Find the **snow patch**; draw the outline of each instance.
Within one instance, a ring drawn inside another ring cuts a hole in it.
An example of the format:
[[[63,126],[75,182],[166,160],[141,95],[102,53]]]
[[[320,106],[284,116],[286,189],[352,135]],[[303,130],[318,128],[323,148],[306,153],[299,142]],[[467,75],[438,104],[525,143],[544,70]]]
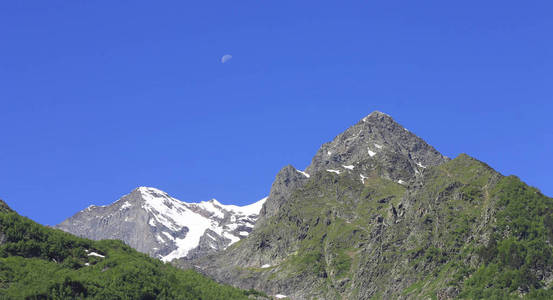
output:
[[[156,240],[157,238],[158,242],[163,243],[165,243],[165,241],[160,235],[156,235]]]
[[[422,167],[420,168],[425,168],[427,167],[421,164],[423,163],[417,162],[417,166]]]
[[[328,173],[329,172],[335,173],[339,175],[341,172],[339,170],[327,169]]]
[[[95,208],[102,207],[100,208],[104,208],[108,206],[109,205],[99,205],[101,206],[95,205],[92,205],[88,206],[85,210],[85,211],[89,211]]]
[[[374,152],[369,149],[368,148],[368,153],[370,156],[371,157],[375,156],[377,154]]]
[[[327,151],[327,155],[330,156],[332,153],[333,152]]]
[[[165,193],[152,188],[139,188],[145,201],[143,208],[152,214],[159,223],[173,231],[178,231],[187,226],[188,231],[185,237],[173,239],[176,249],[161,259],[164,261],[170,261],[176,258],[187,256],[188,252],[197,246],[201,237],[208,228],[217,227],[217,223],[210,219],[202,216],[189,209],[186,204],[176,199],[172,198]],[[155,236],[162,244],[166,241],[159,235]]]
[[[260,267],[262,268],[268,268],[272,266],[269,264],[265,264]]]
[[[382,149],[382,146],[378,144],[375,143],[374,146],[379,149]]]
[[[206,231],[206,235],[213,240],[215,240],[217,239],[210,234],[212,233],[207,232]]]
[[[258,215],[263,205],[267,199],[269,197],[265,197],[260,200],[254,203],[244,206],[229,205],[225,205],[221,204],[220,206],[224,209],[228,211],[233,211],[240,214],[247,216],[254,215]]]
[[[310,178],[310,175],[307,173],[303,171],[297,170],[296,168],[296,171],[300,173],[305,176],[305,177]]]
[[[93,256],[103,258],[105,258],[105,256],[97,253],[95,252],[91,252],[87,254],[89,255],[87,256]]]
[[[229,246],[239,241],[240,239],[240,238],[233,235],[227,232],[224,232],[223,235],[226,238],[231,240],[231,242],[227,245]]]
[[[280,299],[287,298],[287,296],[282,294],[277,294],[276,293],[275,298]]]
[[[169,233],[164,231],[165,232],[161,232],[169,239],[172,240],[176,239]]]
[[[364,180],[368,178],[369,177],[367,177],[362,174],[360,174],[361,180],[364,185]]]
[[[400,179],[396,182],[403,185],[407,183],[406,182]]]
[[[239,224],[234,223],[232,224],[225,225],[225,228],[231,231],[233,231],[238,228]]]
[[[343,165],[343,167],[347,169],[352,170],[354,169],[354,166],[352,165]]]
[[[128,201],[125,201],[120,208],[120,210],[123,210],[132,206]]]
[[[249,232],[245,231],[241,231],[240,230],[239,235],[244,236],[248,236],[249,234]]]
[[[198,204],[198,206],[209,212],[214,216],[218,218],[223,219],[224,217],[224,213],[221,208],[222,204],[221,204],[215,199],[214,199],[207,201],[203,201]]]

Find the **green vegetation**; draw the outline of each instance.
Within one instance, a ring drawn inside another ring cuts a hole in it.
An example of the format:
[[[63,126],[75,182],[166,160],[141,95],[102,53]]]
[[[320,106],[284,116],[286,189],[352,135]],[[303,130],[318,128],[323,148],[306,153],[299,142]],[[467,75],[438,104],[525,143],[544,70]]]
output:
[[[237,267],[235,274],[241,278],[259,278],[284,284],[288,282],[305,282],[314,287],[317,297],[328,299],[357,298],[390,299],[401,297],[412,299],[552,299],[553,261],[553,201],[514,177],[503,177],[488,166],[466,155],[462,155],[439,166],[425,169],[416,187],[407,187],[373,173],[361,181],[357,174],[321,172],[312,175],[306,184],[293,192],[287,203],[248,238],[233,245],[231,250],[247,242],[260,257],[267,257],[276,263],[269,267]],[[94,242],[41,226],[16,214],[0,204],[0,289],[0,295],[12,298],[94,298],[103,299],[148,298],[237,299],[266,295],[255,291],[243,291],[220,285],[192,271],[181,271],[137,252],[117,241]],[[106,257],[89,256],[93,252]]]
[[[255,236],[260,246],[267,240],[277,240],[280,245],[288,245],[295,250],[280,263],[279,273],[272,273],[268,280],[284,280],[292,277],[315,282],[326,297],[330,293],[337,296],[350,287],[355,270],[359,269],[359,245],[367,239],[371,229],[375,224],[378,215],[386,216],[391,205],[398,205],[406,188],[395,182],[374,176],[362,183],[358,176],[350,176],[346,174],[336,175],[329,172],[317,173],[302,189],[295,191],[286,206],[282,207],[278,215],[267,221],[264,226],[257,229]],[[334,282],[339,282],[339,286],[335,286]]]
[[[553,262],[552,247],[550,243],[553,230],[551,219],[553,210],[553,199],[544,196],[536,189],[527,186],[514,176],[502,178],[493,190],[493,194],[497,199],[498,211],[495,231],[487,244],[479,248],[478,253],[484,263],[465,283],[465,288],[461,296],[468,298],[500,298],[515,297],[517,292],[522,293],[528,293],[529,298],[553,299],[553,292],[549,287],[543,288],[545,284],[539,277],[553,270]]]
[[[415,190],[375,175],[361,181],[358,176],[345,172],[339,175],[327,172],[314,173],[304,187],[296,190],[277,215],[268,220],[252,237],[258,240],[259,250],[282,256],[279,265],[268,269],[258,269],[257,277],[269,272],[268,280],[299,280],[313,283],[322,298],[332,299],[364,297],[378,299],[392,299],[402,296],[411,299],[437,299],[450,298],[473,299],[553,299],[551,282],[553,270],[553,199],[546,197],[513,177],[503,177],[485,164],[466,155],[461,155],[455,159],[439,166],[425,169],[419,186]],[[279,250],[286,247],[288,252]],[[265,245],[278,245],[273,248]]]
[[[242,291],[232,287],[218,284],[202,275],[190,270],[183,271],[149,257],[132,249],[121,242],[112,240],[94,241],[76,237],[61,231],[42,226],[12,211],[0,200],[0,298],[21,299],[66,299],[70,298],[89,299],[247,299],[248,295],[263,296],[260,292],[252,291]]]
[[[448,287],[454,287],[458,292],[456,297],[464,299],[553,299],[552,287],[546,285],[546,278],[553,270],[553,250],[550,242],[553,230],[552,214],[553,210],[553,199],[544,196],[536,189],[527,186],[514,176],[504,177],[498,175],[488,166],[465,155],[461,155],[454,160],[431,170],[426,175],[427,180],[424,189],[418,193],[415,210],[421,211],[420,230],[412,229],[416,233],[419,246],[410,251],[412,267],[424,266],[426,271],[401,293],[415,298],[424,297],[433,297]]]

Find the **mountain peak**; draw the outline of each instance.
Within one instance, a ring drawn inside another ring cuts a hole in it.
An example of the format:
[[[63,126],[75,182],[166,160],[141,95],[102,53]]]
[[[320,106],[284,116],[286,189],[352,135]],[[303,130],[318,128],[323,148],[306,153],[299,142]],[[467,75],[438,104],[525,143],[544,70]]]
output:
[[[390,115],[378,111],[374,111],[360,121],[337,136],[330,142],[323,144],[314,156],[310,165],[303,172],[290,165],[286,166],[279,171],[274,181],[268,198],[260,211],[258,225],[264,223],[266,219],[277,214],[279,210],[288,200],[292,191],[303,185],[318,172],[330,172],[339,175],[345,173],[356,173],[355,178],[361,178],[362,182],[370,176],[378,176],[403,185],[408,185],[415,182],[418,176],[420,176],[426,167],[438,165],[448,161],[448,158],[440,154],[437,150],[393,120]]]
[[[389,115],[380,111],[374,111],[362,119],[363,122],[365,122],[369,120],[369,119],[380,118],[388,118],[393,120],[393,118]]]
[[[166,195],[166,193],[165,192],[153,187],[139,186],[141,187],[137,187],[134,191],[136,191],[142,194],[157,194]]]
[[[247,236],[251,232],[265,198],[246,206],[224,205],[214,199],[197,203],[189,203],[181,201],[156,188],[140,186],[111,204],[103,206],[90,206],[55,227],[77,235],[93,239],[120,239],[139,251],[143,252],[166,261],[182,257],[190,258],[205,255],[221,250]]]
[[[213,198],[209,200],[208,201],[208,202],[213,204],[221,206],[222,204],[214,198]]]
[[[309,175],[319,171],[330,170],[340,171],[346,166],[350,167],[357,164],[363,164],[368,172],[373,171],[384,177],[395,181],[410,182],[427,166],[434,166],[449,160],[419,137],[409,131],[399,124],[389,115],[378,111],[374,111],[360,121],[337,136],[330,142],[323,144],[314,157],[311,164],[306,170]]]

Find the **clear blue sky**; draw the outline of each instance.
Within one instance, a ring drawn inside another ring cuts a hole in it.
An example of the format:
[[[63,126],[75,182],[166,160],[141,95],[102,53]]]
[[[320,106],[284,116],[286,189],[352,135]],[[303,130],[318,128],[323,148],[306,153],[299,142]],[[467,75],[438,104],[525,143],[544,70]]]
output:
[[[155,186],[182,200],[194,202],[215,198],[226,204],[247,204],[267,195],[276,172],[287,163],[305,169],[318,147],[375,109],[385,112],[451,158],[464,152],[486,162],[504,174],[514,174],[553,197],[553,5],[551,1],[256,1],[3,1],[0,6],[0,197],[20,213],[44,224],[56,224],[91,204],[109,204],[138,186]],[[225,64],[220,61],[225,53],[233,56]]]

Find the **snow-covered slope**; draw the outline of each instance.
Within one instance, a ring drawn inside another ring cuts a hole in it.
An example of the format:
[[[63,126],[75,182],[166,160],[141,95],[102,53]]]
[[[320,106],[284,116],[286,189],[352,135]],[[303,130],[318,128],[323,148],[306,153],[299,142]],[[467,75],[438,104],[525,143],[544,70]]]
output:
[[[93,239],[120,239],[136,249],[167,262],[177,258],[195,258],[224,249],[230,245],[249,235],[252,230],[260,210],[266,198],[246,206],[224,205],[214,199],[197,203],[186,203],[172,197],[160,190],[149,187],[139,187],[110,205],[106,206],[91,206],[56,226],[65,231],[81,236]]]

